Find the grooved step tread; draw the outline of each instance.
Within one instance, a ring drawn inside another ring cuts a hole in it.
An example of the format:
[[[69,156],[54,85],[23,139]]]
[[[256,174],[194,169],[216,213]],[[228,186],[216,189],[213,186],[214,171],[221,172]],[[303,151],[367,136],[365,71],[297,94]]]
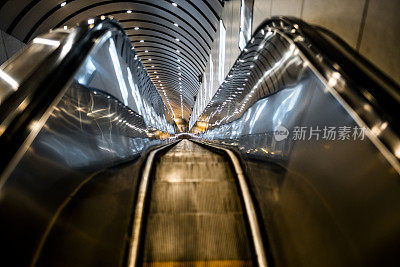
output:
[[[143,261],[145,266],[252,266],[249,241],[245,227],[243,213],[233,174],[228,164],[223,157],[184,139],[158,160],[151,192],[149,211],[146,224]]]
[[[181,267],[185,266],[185,267],[189,266],[196,267],[242,267],[253,266],[252,262],[251,261],[239,260],[212,260],[208,261],[177,261],[155,262],[147,262],[142,265],[145,267]]]

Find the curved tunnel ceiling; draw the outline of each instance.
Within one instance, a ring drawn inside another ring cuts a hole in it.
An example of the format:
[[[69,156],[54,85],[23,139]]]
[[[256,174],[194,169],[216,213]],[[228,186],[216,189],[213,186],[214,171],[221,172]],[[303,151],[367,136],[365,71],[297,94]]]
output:
[[[111,15],[123,25],[142,62],[146,67],[148,72],[163,98],[168,97],[176,117],[182,117],[188,120],[200,85],[198,79],[199,75],[203,74],[216,32],[223,6],[223,1],[217,0],[149,0],[117,1],[85,0],[8,0],[0,2],[0,26],[4,31],[20,40],[27,42],[50,29],[66,26],[71,27],[82,21],[92,17],[103,15]]]

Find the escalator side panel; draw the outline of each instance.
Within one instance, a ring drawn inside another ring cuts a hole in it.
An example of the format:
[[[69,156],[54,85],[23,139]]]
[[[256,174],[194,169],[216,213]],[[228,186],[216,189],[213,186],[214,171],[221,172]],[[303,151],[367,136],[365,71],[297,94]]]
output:
[[[127,230],[130,226],[134,200],[136,196],[142,159],[138,159],[120,166],[103,171],[92,178],[70,199],[61,212],[49,234],[37,260],[37,266],[106,266],[122,266],[127,237]]]
[[[271,24],[257,32],[237,61],[229,74],[199,119],[199,123],[191,128],[194,133],[198,132],[200,138],[212,144],[217,144],[238,152],[242,156],[245,171],[263,222],[273,261],[276,266],[398,266],[397,249],[400,245],[400,198],[398,149],[400,144],[395,123],[389,119],[393,114],[385,117],[376,99],[358,84],[352,83],[354,77],[347,77],[339,64],[330,64],[333,59],[324,57],[324,50],[319,50],[300,34],[296,37],[298,26],[284,28]],[[386,88],[374,85],[370,90],[383,93]],[[276,32],[271,27],[280,28]],[[398,88],[392,88],[397,94]]]
[[[2,257],[5,262],[10,261],[17,265],[29,265],[51,220],[60,206],[85,179],[100,170],[137,158],[150,146],[160,144],[161,140],[151,140],[144,132],[146,125],[141,117],[133,114],[117,100],[107,97],[99,92],[95,92],[74,83],[67,91],[26,153],[4,185],[1,192],[0,207],[0,233],[2,237],[2,244],[7,244],[2,251]],[[132,176],[137,177],[139,173],[132,172]],[[16,242],[16,240],[26,240],[23,242]]]

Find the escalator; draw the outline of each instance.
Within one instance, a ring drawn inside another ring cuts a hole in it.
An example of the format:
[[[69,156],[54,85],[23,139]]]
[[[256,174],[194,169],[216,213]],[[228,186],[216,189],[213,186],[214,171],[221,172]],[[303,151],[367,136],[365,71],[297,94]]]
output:
[[[58,29],[36,38],[21,52],[0,67],[0,214],[1,256],[4,266],[350,266],[398,266],[397,248],[400,243],[400,207],[399,166],[400,148],[398,110],[400,99],[399,87],[330,32],[295,19],[272,18],[259,27],[210,102],[200,111],[194,110],[189,132],[183,137],[179,134],[170,105],[166,105],[120,25],[116,21],[102,17],[68,30]]]
[[[244,215],[235,181],[234,174],[225,158],[187,140],[183,140],[172,148],[157,161],[151,191],[144,234],[142,259],[145,266],[252,266],[252,260],[249,239],[247,235]]]

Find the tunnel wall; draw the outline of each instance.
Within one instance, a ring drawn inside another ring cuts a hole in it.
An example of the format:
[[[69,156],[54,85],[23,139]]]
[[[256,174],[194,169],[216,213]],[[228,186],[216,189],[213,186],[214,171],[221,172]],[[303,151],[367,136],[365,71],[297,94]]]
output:
[[[2,64],[11,57],[17,52],[25,46],[25,44],[19,40],[1,30],[0,31],[0,65]]]
[[[397,46],[400,42],[400,17],[398,13],[400,9],[400,1],[396,0],[338,0],[334,1],[320,0],[254,0],[253,17],[253,32],[266,17],[279,15],[292,16],[300,18],[311,24],[322,26],[332,31],[337,34],[356,50],[398,83],[400,83],[400,51]]]

